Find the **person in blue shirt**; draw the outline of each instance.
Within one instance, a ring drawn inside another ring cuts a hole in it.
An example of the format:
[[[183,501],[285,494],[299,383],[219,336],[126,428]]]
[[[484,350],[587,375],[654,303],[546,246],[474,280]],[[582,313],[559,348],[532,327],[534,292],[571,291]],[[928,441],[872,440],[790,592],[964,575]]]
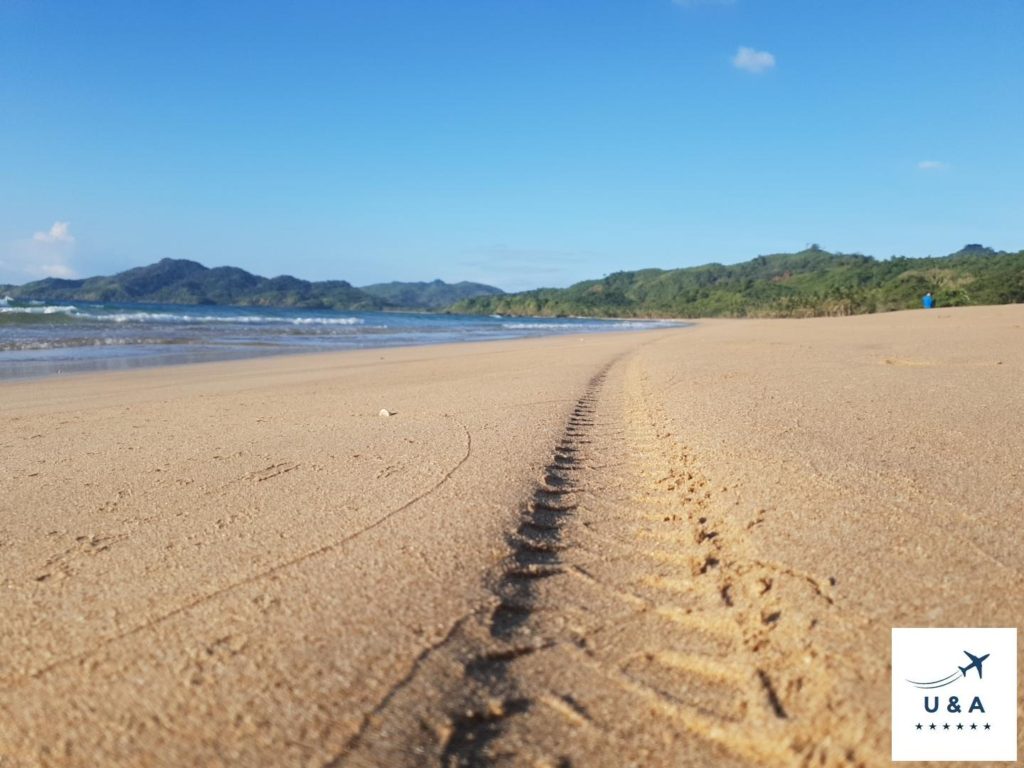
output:
[[[931,292],[927,292],[924,296],[922,300],[922,304],[924,309],[932,309],[934,306],[934,298]]]

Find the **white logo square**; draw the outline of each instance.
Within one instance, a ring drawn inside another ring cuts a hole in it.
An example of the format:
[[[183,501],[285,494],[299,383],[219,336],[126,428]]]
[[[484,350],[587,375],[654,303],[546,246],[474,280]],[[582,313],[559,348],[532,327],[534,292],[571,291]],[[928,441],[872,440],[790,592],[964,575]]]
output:
[[[1016,761],[1017,753],[1017,630],[1013,628],[892,628],[892,761]]]

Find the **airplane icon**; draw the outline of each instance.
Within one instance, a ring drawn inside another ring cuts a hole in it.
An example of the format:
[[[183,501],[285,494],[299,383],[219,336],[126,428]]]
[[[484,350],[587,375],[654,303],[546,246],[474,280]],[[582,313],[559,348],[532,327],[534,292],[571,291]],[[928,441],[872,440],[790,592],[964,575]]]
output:
[[[958,667],[961,671],[964,677],[966,677],[968,671],[973,668],[976,668],[980,679],[982,678],[982,662],[988,658],[991,654],[986,654],[980,657],[974,655],[964,650],[965,655],[971,660],[971,664],[962,667]]]

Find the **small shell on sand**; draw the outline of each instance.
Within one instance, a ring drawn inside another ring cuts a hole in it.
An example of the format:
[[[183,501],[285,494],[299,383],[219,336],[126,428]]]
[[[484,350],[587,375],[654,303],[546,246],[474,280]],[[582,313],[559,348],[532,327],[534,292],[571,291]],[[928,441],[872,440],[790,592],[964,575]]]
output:
[[[394,414],[387,409],[385,408],[379,411],[379,416],[382,417],[389,417],[393,415]]]

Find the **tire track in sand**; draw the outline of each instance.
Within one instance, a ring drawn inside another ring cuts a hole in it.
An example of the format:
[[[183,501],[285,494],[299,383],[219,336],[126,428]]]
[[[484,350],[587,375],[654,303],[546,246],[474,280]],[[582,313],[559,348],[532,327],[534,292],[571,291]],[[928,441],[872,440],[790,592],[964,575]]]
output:
[[[715,502],[712,487],[649,392],[638,354],[600,370],[576,403],[548,464],[509,539],[509,556],[490,578],[493,598],[420,661],[416,671],[363,724],[358,734],[330,765],[555,766],[692,765],[855,765],[882,762],[884,745],[865,744],[862,717],[842,713],[845,703],[833,701],[829,673],[837,662],[821,649],[814,632],[836,609],[830,581],[763,560],[749,541],[749,530],[764,518],[741,519]]]
[[[495,574],[488,575],[492,599],[470,616],[461,618],[447,638],[418,657],[414,670],[397,684],[365,719],[340,754],[324,764],[326,768],[357,766],[485,765],[493,762],[487,750],[507,719],[523,713],[533,706],[532,698],[520,692],[507,670],[515,661],[550,648],[552,642],[539,637],[523,637],[531,622],[543,581],[561,575],[562,528],[575,508],[573,476],[579,472],[581,448],[589,439],[586,432],[592,425],[596,397],[611,363],[594,376],[575,405],[553,455],[530,499],[525,503],[518,526],[508,537],[509,554]]]

